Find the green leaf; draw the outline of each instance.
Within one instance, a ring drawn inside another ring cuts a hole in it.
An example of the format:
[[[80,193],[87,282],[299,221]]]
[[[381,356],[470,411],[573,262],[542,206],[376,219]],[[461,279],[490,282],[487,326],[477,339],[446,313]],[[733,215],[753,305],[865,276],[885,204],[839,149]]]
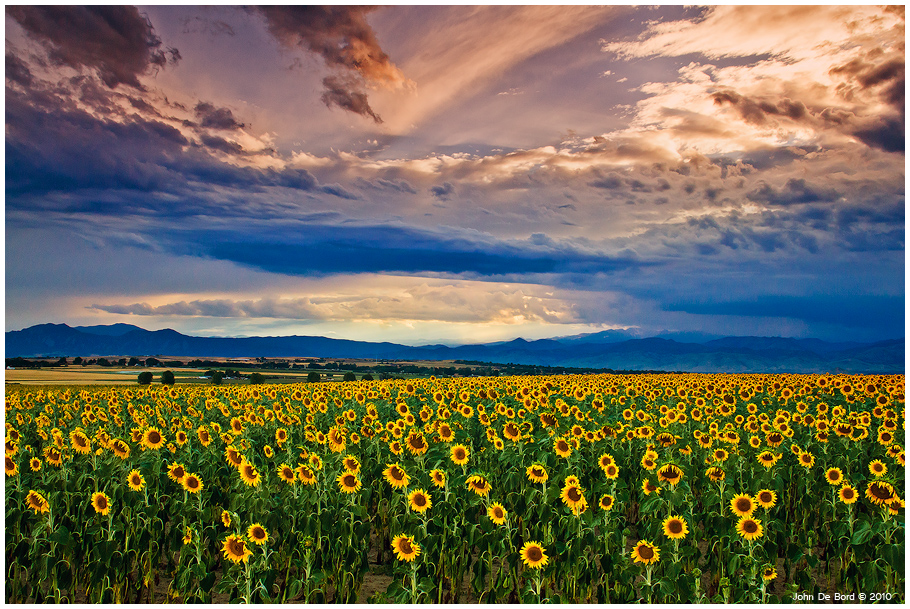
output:
[[[864,521],[856,528],[852,537],[851,542],[852,545],[860,545],[867,542],[872,537],[872,528],[869,522]]]

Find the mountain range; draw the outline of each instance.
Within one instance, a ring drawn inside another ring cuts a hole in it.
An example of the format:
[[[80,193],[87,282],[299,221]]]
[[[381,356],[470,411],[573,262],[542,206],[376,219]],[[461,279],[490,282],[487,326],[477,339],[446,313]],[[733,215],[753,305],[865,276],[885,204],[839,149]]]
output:
[[[188,336],[171,329],[151,331],[129,324],[71,327],[65,324],[41,324],[18,331],[6,331],[6,357],[75,356],[268,357],[312,357],[399,360],[472,360],[487,362],[625,370],[649,370],[744,373],[814,373],[833,372],[856,373],[904,373],[905,339],[897,339],[868,343],[842,342],[774,337],[725,337],[697,342],[684,342],[665,337],[631,338],[619,331],[529,341],[521,338],[506,342],[452,346],[440,345],[410,346],[386,342],[377,343],[312,336],[249,337],[242,338]]]

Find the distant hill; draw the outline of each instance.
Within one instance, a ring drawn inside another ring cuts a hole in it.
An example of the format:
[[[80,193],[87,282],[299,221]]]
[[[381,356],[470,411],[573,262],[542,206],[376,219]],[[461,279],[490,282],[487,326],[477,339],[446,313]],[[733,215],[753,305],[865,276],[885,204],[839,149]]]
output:
[[[474,360],[487,362],[611,369],[746,373],[812,373],[835,372],[862,373],[904,373],[904,339],[865,343],[846,342],[834,343],[819,340],[772,337],[725,337],[703,342],[684,342],[662,337],[625,339],[616,332],[529,341],[521,338],[506,342],[457,346],[433,345],[415,347],[386,342],[378,343],[307,336],[229,338],[188,336],[171,329],[150,331],[128,324],[104,326],[71,327],[65,324],[41,324],[18,331],[6,332],[6,357],[79,356],[269,357],[320,357],[377,359]]]

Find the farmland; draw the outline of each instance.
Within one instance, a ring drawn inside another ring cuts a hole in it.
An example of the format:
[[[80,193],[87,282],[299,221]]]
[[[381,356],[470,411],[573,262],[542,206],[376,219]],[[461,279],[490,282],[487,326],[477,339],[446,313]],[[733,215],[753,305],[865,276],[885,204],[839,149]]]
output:
[[[6,602],[192,602],[355,602],[370,584],[369,599],[382,602],[793,602],[818,600],[820,594],[880,594],[880,600],[904,602],[904,376],[663,374],[659,375],[572,375],[236,385],[6,387]]]

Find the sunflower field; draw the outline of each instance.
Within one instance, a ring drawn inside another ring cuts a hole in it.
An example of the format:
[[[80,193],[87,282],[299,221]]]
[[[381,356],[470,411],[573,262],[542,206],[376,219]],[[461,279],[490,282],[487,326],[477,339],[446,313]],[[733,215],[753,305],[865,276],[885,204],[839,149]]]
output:
[[[831,592],[868,601],[905,602],[904,445],[905,411],[904,376],[667,374],[473,378],[251,386],[7,388],[5,417],[6,602],[357,602],[366,577],[384,576],[385,584],[368,599],[381,602],[797,602]]]

